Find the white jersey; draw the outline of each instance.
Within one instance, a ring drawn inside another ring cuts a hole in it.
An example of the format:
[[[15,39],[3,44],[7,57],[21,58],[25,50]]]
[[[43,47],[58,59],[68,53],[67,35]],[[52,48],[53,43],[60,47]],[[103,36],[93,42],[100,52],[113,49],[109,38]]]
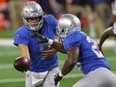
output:
[[[112,10],[112,14],[115,15],[116,15],[116,0],[111,4]]]
[[[116,36],[116,21],[113,25],[113,31]]]

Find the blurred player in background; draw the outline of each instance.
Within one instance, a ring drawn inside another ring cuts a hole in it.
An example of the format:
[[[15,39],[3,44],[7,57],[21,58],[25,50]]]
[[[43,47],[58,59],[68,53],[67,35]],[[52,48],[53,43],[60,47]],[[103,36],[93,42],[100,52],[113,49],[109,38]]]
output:
[[[55,83],[55,85],[66,75],[70,72],[71,72],[74,67],[74,66],[79,64],[80,68],[80,70],[86,75],[80,80],[71,87],[116,87],[116,75],[110,71],[110,67],[108,63],[102,54],[99,50],[97,46],[93,41],[88,35],[81,31],[81,24],[79,19],[75,16],[71,14],[66,14],[62,16],[61,16],[59,20],[58,21],[58,34],[60,38],[62,41],[62,43],[54,41],[50,39],[46,38],[41,35],[36,33],[35,36],[39,38],[41,40],[37,43],[42,43],[47,42],[53,47],[59,51],[65,53],[67,53],[68,57],[68,58],[65,62],[63,67],[61,71],[55,75],[54,79]]]
[[[108,26],[113,26],[113,25],[116,20],[116,0],[111,0],[111,6],[112,12],[111,16],[110,25]]]
[[[38,38],[31,38],[31,36],[32,32],[36,32],[45,36],[48,38],[53,39],[55,38],[56,31],[57,21],[52,15],[44,15],[44,13],[40,5],[37,3],[33,1],[31,1],[26,3],[25,2],[23,9],[22,7],[22,12],[21,14],[23,19],[24,25],[19,28],[14,34],[14,44],[19,47],[20,51],[20,55],[24,57],[28,58],[32,61],[31,62],[30,70],[26,72],[26,87],[56,87],[54,81],[54,75],[59,72],[59,70],[57,58],[57,54],[55,49],[51,47],[46,44],[37,44]],[[46,50],[49,52],[43,53]],[[59,87],[59,86],[60,85],[56,86]]]
[[[102,53],[103,51],[102,50],[102,46],[106,39],[110,36],[116,36],[116,0],[112,0],[112,4],[111,5],[112,9],[112,13],[109,27],[105,30],[101,36],[100,40],[98,44],[98,46]],[[116,48],[114,47],[115,55],[116,53]]]

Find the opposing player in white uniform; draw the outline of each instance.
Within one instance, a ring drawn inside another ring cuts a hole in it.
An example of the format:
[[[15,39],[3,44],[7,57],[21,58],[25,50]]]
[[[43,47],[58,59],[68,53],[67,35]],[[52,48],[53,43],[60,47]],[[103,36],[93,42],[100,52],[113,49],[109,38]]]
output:
[[[116,0],[114,0],[111,5],[112,9],[112,13],[111,17],[110,26],[105,30],[101,36],[99,41],[98,46],[102,53],[103,51],[102,50],[102,46],[106,39],[110,36],[116,36]],[[114,46],[114,50],[116,54],[116,48]]]
[[[116,38],[116,21],[113,25],[113,26],[110,27],[105,30],[102,35],[98,44],[99,49],[102,51],[102,46],[106,39],[110,37],[111,36],[115,36]]]
[[[32,31],[33,32],[39,33],[43,35],[44,35],[48,38],[53,39],[55,38],[56,31],[57,21],[52,15],[44,15],[44,13],[40,5],[37,3],[33,1],[31,1],[26,3],[25,3],[23,8],[22,11],[22,16],[24,24],[24,25],[19,28],[14,34],[14,44],[19,47],[21,56],[28,58],[32,61],[31,62],[30,70],[26,72],[26,86],[24,87],[56,87],[54,81],[54,75],[59,72],[57,57],[56,50],[48,45],[43,43],[44,44],[37,44],[38,38],[31,38]],[[46,50],[49,52],[43,53]],[[60,85],[56,86],[59,87],[59,86]]]
[[[57,42],[50,39],[46,38],[39,34],[35,34],[35,36],[39,38],[39,42],[37,43],[44,43],[46,42],[59,51],[67,54],[68,56],[67,60],[65,62],[63,67],[61,71],[55,75],[54,79],[55,83],[55,86],[63,77],[63,76],[67,75],[75,66],[76,64],[78,67],[78,61],[81,65],[80,70],[86,75],[71,87],[116,87],[116,76],[115,74],[111,72],[110,67],[108,63],[102,54],[99,50],[97,46],[93,41],[88,35],[81,31],[81,24],[79,19],[75,16],[71,14],[66,14],[62,16],[61,16],[59,20],[58,21],[58,27],[57,27],[59,31],[58,34],[60,38],[61,40],[62,38],[62,44],[61,42]]]

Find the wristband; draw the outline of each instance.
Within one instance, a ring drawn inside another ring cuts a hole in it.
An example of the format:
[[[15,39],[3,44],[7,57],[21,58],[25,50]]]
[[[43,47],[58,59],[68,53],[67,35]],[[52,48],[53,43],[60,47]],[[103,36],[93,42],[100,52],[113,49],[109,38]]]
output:
[[[64,76],[60,70],[59,75],[61,77],[63,77]]]
[[[49,45],[52,45],[53,44],[53,40],[51,39],[49,39],[48,42]]]

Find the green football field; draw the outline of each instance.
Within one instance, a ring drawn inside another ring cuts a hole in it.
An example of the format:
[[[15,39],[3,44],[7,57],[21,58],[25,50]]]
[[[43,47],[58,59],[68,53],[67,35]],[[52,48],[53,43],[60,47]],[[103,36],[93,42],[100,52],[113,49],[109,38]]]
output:
[[[25,73],[23,73],[16,71],[13,67],[13,62],[15,58],[19,56],[19,52],[17,47],[13,46],[12,47],[10,46],[0,46],[0,87],[25,87]],[[61,80],[61,86],[59,87],[72,87],[72,85],[78,81],[83,75],[76,66],[72,71]],[[104,54],[106,58],[109,62],[111,66],[113,72],[116,72],[116,60],[114,52],[113,47],[109,48],[103,48]],[[59,53],[58,54],[59,58],[57,59],[59,59],[59,63],[60,67],[62,67],[65,60],[67,58],[66,55]],[[87,83],[90,84],[92,83]]]

